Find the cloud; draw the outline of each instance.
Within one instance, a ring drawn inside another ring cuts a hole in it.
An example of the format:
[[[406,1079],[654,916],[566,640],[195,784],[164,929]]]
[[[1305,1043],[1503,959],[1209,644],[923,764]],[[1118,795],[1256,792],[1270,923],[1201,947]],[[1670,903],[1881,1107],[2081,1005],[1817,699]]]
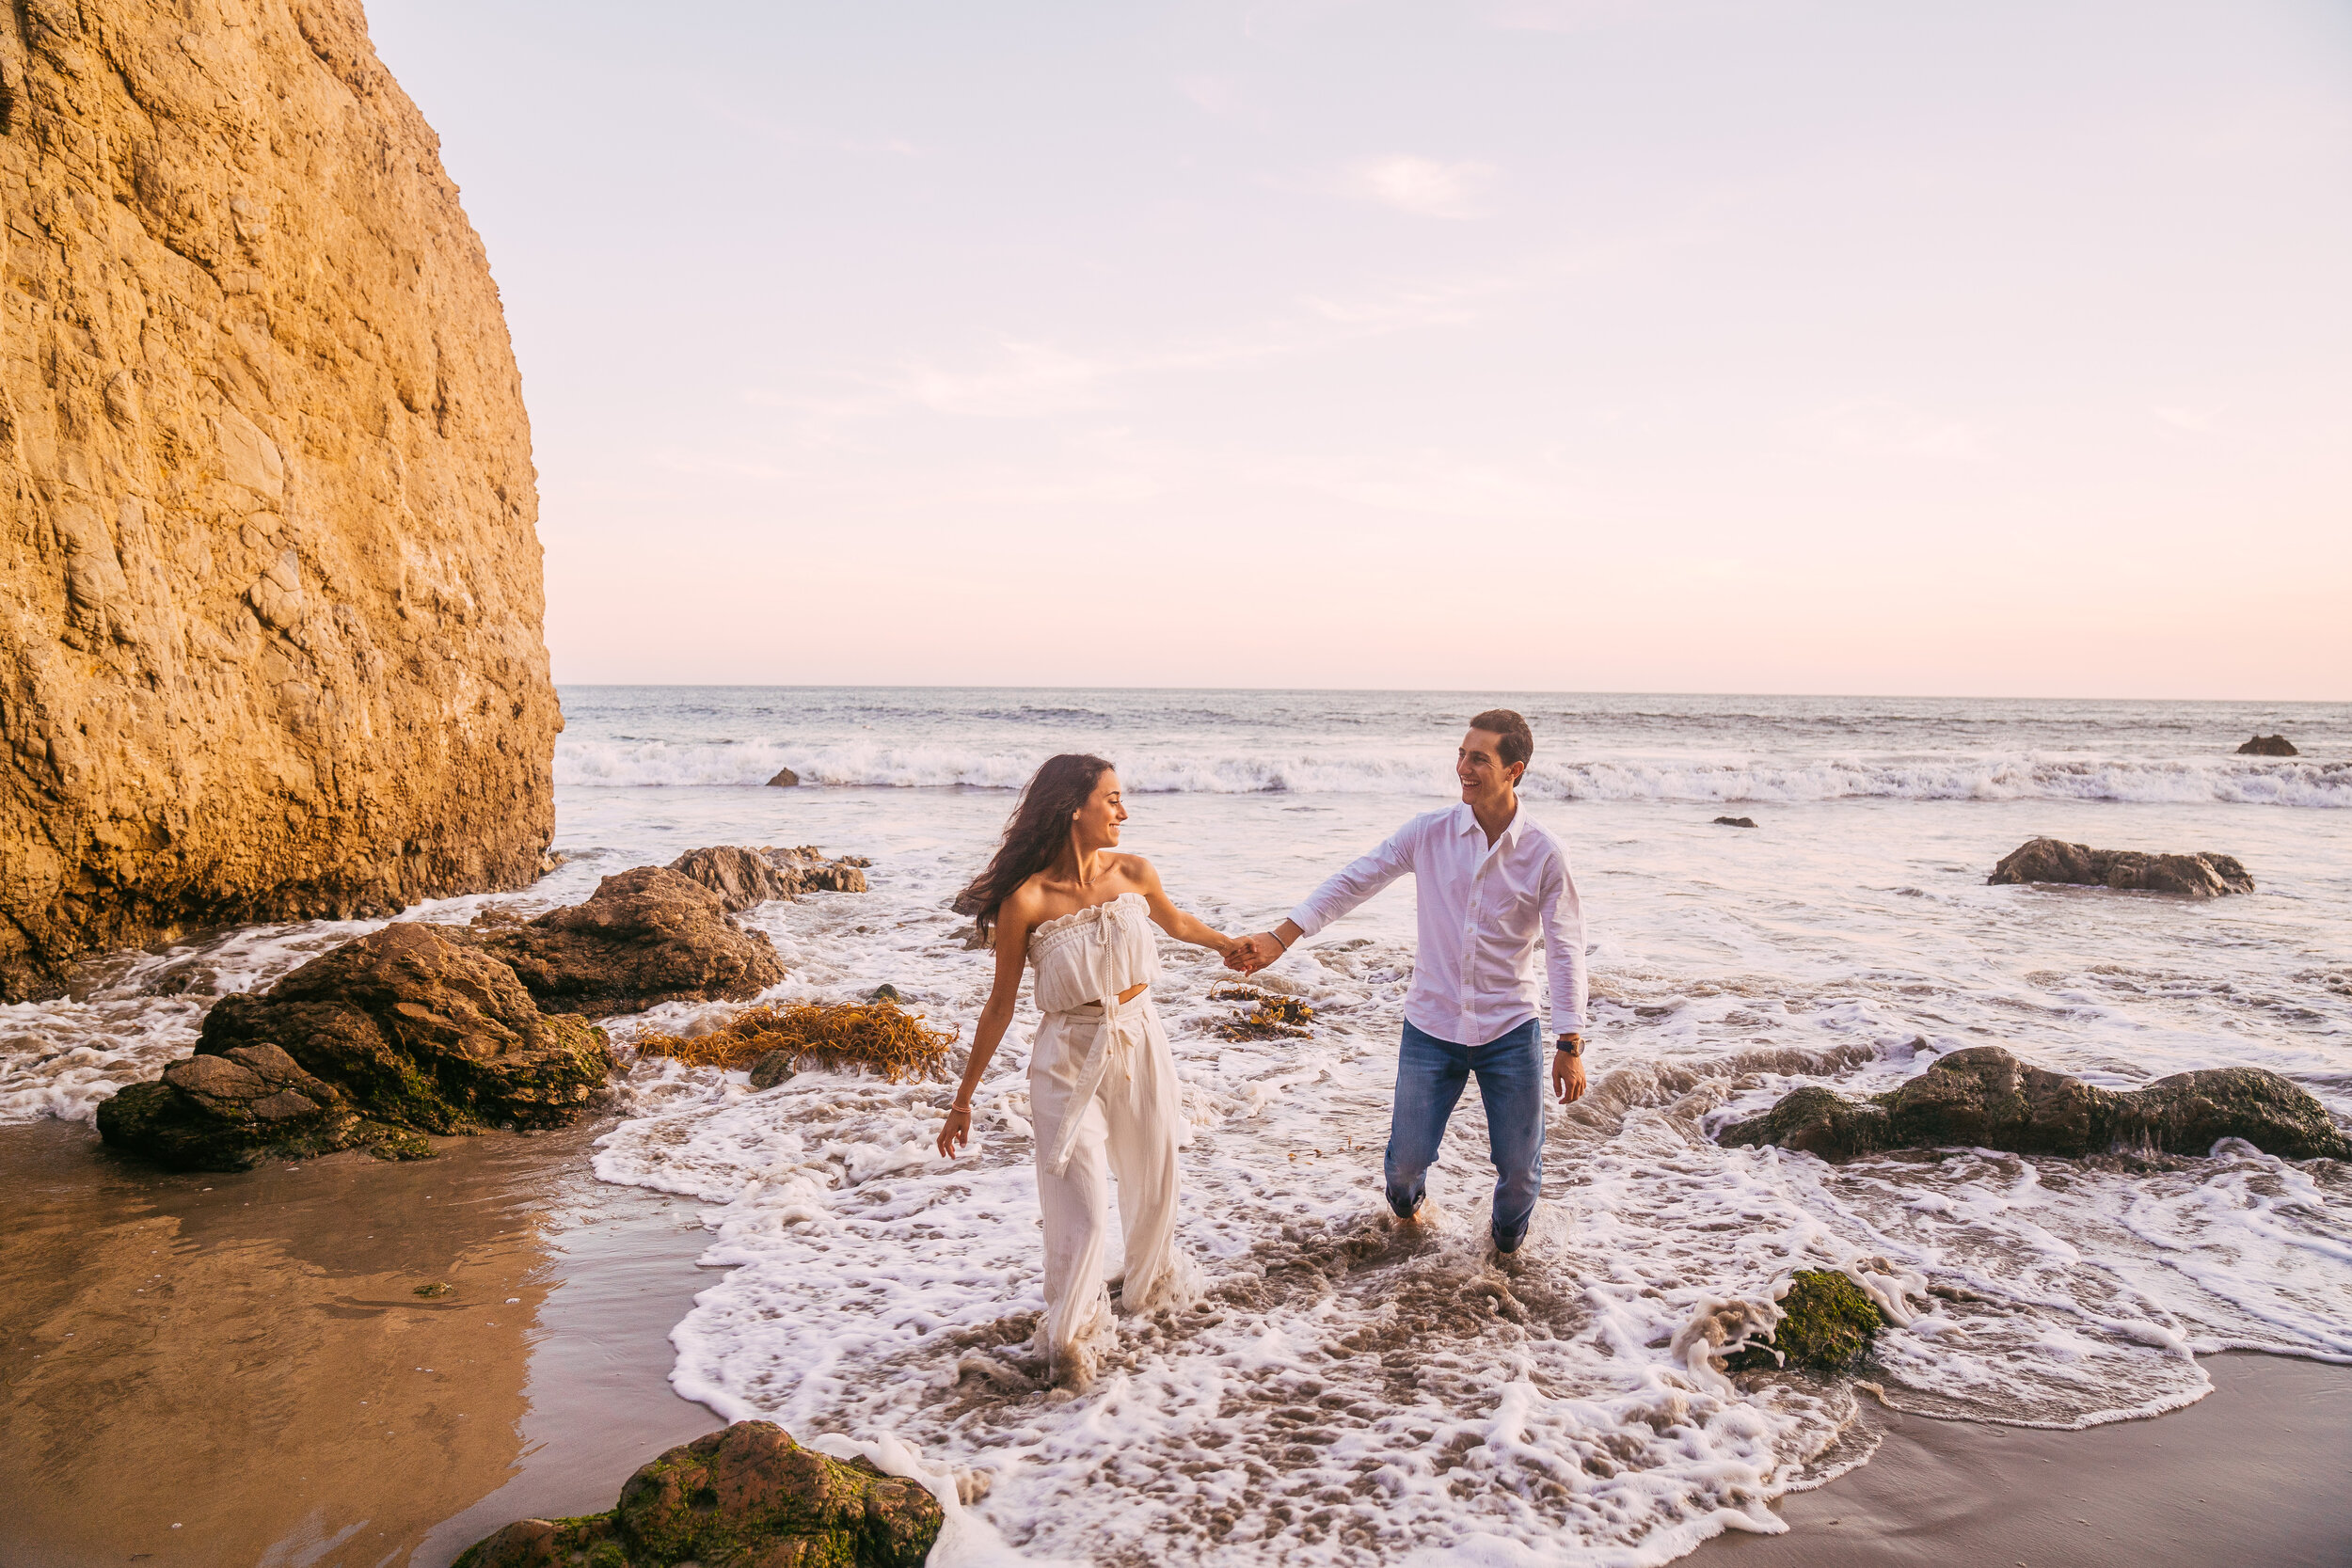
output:
[[[1418,216],[1445,219],[1466,219],[1486,215],[1478,198],[1496,174],[1491,166],[1478,162],[1447,163],[1406,154],[1361,160],[1343,170],[1342,188],[1349,195]]]
[[[1888,456],[1939,460],[1977,461],[1987,456],[1981,431],[1964,422],[1924,413],[1879,398],[1846,403],[1798,417],[1790,423],[1805,446],[1842,456]]]

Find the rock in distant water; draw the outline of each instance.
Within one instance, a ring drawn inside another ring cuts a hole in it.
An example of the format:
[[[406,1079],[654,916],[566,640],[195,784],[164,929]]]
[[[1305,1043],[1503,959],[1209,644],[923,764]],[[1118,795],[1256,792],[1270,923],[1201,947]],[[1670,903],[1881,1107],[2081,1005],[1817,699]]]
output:
[[[796,899],[802,893],[813,891],[867,892],[867,884],[861,868],[870,863],[857,857],[830,860],[813,846],[795,848],[715,847],[693,850],[671,863],[670,868],[692,879],[720,895],[728,912],[739,912],[774,899]]]
[[[776,774],[768,781],[769,787],[796,787],[801,784],[800,776],[793,770],[787,767],[779,769]]]
[[[12,763],[0,788],[0,998],[54,993],[75,952],[169,940],[193,924],[392,913],[421,897],[529,883],[552,832],[551,752],[560,720],[545,646],[535,481],[519,379],[485,254],[439,161],[436,135],[373,53],[358,0],[253,0],[248,6],[36,3],[16,8],[0,57],[0,179],[11,302],[0,333],[0,471],[13,506],[1,550],[9,599],[0,625],[0,724]]]
[[[1956,1051],[1888,1094],[1859,1101],[1815,1085],[1786,1095],[1771,1111],[1724,1130],[1718,1141],[1727,1147],[1775,1145],[1814,1154],[1833,1163],[1894,1148],[1972,1147],[2066,1157],[2140,1148],[2203,1157],[2223,1138],[2240,1138],[2267,1153],[2289,1159],[2352,1159],[2352,1144],[2315,1099],[2276,1073],[2251,1068],[2226,1068],[2172,1075],[2136,1091],[2108,1090],[2023,1062],[2002,1048],[1986,1046]]]
[[[637,1012],[674,1000],[746,1000],[783,978],[785,972],[766,933],[745,930],[729,919],[723,896],[675,869],[644,865],[606,878],[586,902],[550,911],[526,924],[488,911],[465,934],[482,952],[509,965],[542,1008],[596,1016]]]
[[[1713,819],[1712,825],[1721,825],[1750,829],[1756,828],[1757,825],[1753,818],[1745,816],[1720,816]]]
[[[129,1086],[99,1107],[100,1131],[108,1142],[182,1167],[240,1170],[262,1158],[375,1145],[396,1154],[428,1152],[418,1132],[450,1133],[500,1125],[558,1127],[605,1101],[612,1060],[602,1033],[576,1015],[544,1016],[508,967],[465,944],[458,933],[421,923],[398,923],[344,945],[298,968],[263,994],[226,996],[207,1014],[194,1056],[174,1065],[156,1082]]]
[[[2263,736],[2257,735],[2237,748],[2237,754],[2285,757],[2292,757],[2299,754],[2298,751],[2283,735]]]
[[[2002,859],[1987,881],[1992,884],[2058,883],[2169,893],[2201,899],[2255,890],[2254,880],[2236,859],[2220,853],[2166,854],[2096,849],[2046,837],[2037,837]]]
[[[920,1568],[945,1523],[944,1510],[929,1490],[916,1481],[888,1476],[864,1458],[842,1462],[797,1445],[783,1429],[768,1421],[740,1422],[666,1452],[629,1477],[612,1512],[571,1519],[516,1521],[473,1545],[457,1559],[454,1568],[670,1568],[689,1563],[746,1568]]]

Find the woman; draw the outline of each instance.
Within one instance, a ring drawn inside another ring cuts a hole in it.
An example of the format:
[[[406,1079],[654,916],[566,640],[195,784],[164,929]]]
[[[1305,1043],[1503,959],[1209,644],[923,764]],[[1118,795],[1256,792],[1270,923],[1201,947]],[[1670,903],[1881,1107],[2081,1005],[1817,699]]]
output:
[[[1174,908],[1149,861],[1115,851],[1126,816],[1116,771],[1100,756],[1065,753],[1047,760],[1026,786],[993,861],[956,901],[993,940],[996,972],[965,1071],[936,1147],[951,1158],[971,1134],[971,1098],[1012,1017],[1025,964],[1034,963],[1041,1013],[1028,1068],[1038,1182],[1044,1234],[1046,1317],[1038,1337],[1057,1383],[1084,1388],[1116,1338],[1104,1275],[1108,1176],[1117,1176],[1124,1241],[1123,1306],[1133,1313],[1167,1304],[1185,1292],[1192,1270],[1173,1246],[1179,1181],[1176,1149],[1185,1140],[1170,1049],[1148,990],[1159,968],[1146,917],[1174,939],[1227,954],[1242,945]]]

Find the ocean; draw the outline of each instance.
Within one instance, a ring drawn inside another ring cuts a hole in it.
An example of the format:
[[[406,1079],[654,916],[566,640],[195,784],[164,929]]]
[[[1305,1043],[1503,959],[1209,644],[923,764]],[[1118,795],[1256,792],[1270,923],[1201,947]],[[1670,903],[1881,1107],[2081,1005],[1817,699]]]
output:
[[[948,1087],[809,1072],[761,1095],[734,1076],[662,1063],[635,1068],[596,1174],[693,1199],[710,1231],[711,1282],[674,1331],[675,1387],[729,1418],[770,1417],[804,1437],[912,1446],[972,1498],[935,1561],[1661,1563],[1725,1528],[1769,1528],[1768,1500],[1868,1459],[1864,1398],[1921,1414],[2073,1428],[2177,1408],[2209,1387],[2196,1355],[2233,1347],[2352,1362],[2352,1171],[2223,1147],[2205,1159],[2053,1161],[1969,1152],[1830,1165],[1776,1150],[1722,1150],[1709,1133],[1804,1083],[1883,1091],[1949,1051],[1983,1043],[2119,1088],[2196,1067],[2264,1066],[2352,1114],[2352,705],[1304,691],[567,688],[556,768],[562,867],[525,894],[436,901],[404,917],[461,922],[493,901],[530,911],[578,900],[604,875],[707,844],[803,845],[871,858],[871,890],[755,910],[790,972],[780,994],[847,1000],[888,982],[934,1023],[969,1032],[991,975],[947,901],[991,849],[1021,781],[1053,752],[1097,751],[1119,766],[1131,814],[1122,847],[1152,858],[1176,901],[1228,931],[1258,929],[1407,816],[1453,800],[1452,750],[1470,712],[1517,706],[1537,736],[1523,804],[1569,844],[1589,925],[1592,1093],[1549,1119],[1544,1203],[1525,1252],[1500,1264],[1486,1251],[1485,1126],[1468,1096],[1432,1181],[1439,1223],[1417,1238],[1380,1225],[1379,1161],[1414,920],[1403,883],[1259,977],[1315,1007],[1310,1037],[1227,1041],[1220,965],[1169,943],[1161,988],[1191,1130],[1181,1239],[1210,1279],[1197,1307],[1128,1329],[1104,1380],[1076,1400],[1025,1386],[1005,1354],[1042,1305],[1025,1088],[1027,1003],[978,1096],[975,1150],[951,1164],[930,1149]],[[213,996],[259,986],[368,926],[320,923],[225,930],[166,951],[103,958],[71,999],[0,1008],[0,1117],[88,1119],[102,1097],[185,1053]],[[1725,1380],[1686,1349],[1690,1326],[1809,1267],[1849,1268],[1896,1316],[1861,1381]],[[2226,851],[2246,863],[2260,891],[2207,903],[2100,890],[1986,886],[1999,856],[2038,833],[2125,849]],[[731,1009],[675,1006],[613,1027],[691,1029]],[[2256,732],[2288,734],[2300,758],[2234,755]]]

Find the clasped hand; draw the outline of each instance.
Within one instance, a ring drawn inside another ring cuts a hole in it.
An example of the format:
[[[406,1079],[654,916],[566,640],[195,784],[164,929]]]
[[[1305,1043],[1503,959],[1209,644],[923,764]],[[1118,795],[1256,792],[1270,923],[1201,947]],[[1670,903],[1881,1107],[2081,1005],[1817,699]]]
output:
[[[1268,933],[1262,932],[1240,938],[1223,956],[1227,967],[1244,975],[1252,974],[1278,960],[1286,950],[1279,939]]]

